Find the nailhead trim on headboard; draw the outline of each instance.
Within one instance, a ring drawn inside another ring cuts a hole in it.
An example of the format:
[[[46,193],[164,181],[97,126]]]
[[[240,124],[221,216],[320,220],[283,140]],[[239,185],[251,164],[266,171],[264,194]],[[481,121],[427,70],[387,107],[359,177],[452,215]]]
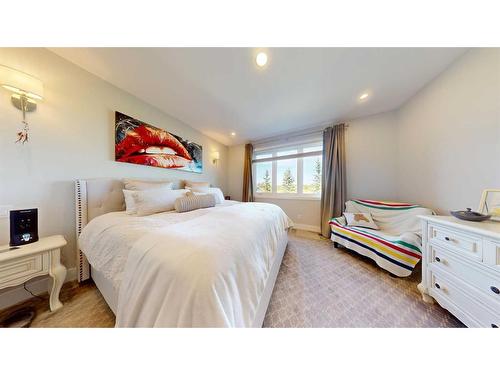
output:
[[[87,200],[86,181],[82,180],[77,180],[75,183],[75,197],[76,219],[76,229],[77,251],[77,266],[78,270],[77,277],[79,282],[82,282],[86,280],[90,279],[90,265],[87,260],[84,254],[80,250],[78,246],[78,239],[81,232],[84,227],[88,222],[87,217]]]

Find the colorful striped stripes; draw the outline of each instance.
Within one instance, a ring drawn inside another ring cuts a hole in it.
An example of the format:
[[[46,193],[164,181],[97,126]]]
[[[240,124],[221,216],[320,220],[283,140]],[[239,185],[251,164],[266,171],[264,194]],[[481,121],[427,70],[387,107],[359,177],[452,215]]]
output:
[[[342,238],[347,241],[362,247],[372,252],[376,255],[392,263],[393,264],[409,271],[412,271],[414,267],[403,263],[396,260],[381,252],[380,252],[373,248],[361,242],[347,236],[342,235],[336,232],[334,232],[334,236]]]
[[[352,201],[356,203],[366,207],[371,208],[387,210],[406,210],[414,208],[421,207],[418,205],[414,205],[405,203],[389,202],[369,200],[354,200]]]
[[[335,223],[335,234],[340,233],[345,235],[367,245],[371,248],[383,253],[390,257],[391,259],[399,261],[409,265],[416,265],[421,258],[421,255],[408,250],[402,247],[391,244],[391,243],[364,233],[362,234],[351,228],[343,227]]]

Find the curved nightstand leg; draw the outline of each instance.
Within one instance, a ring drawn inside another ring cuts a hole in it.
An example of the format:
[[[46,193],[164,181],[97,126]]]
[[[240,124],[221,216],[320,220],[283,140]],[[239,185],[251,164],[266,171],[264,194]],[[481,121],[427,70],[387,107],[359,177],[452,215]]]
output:
[[[50,306],[50,310],[53,311],[57,310],[63,306],[59,299],[59,294],[66,277],[67,270],[60,262],[60,249],[56,249],[51,252],[51,258],[50,263],[49,274],[51,277],[51,281],[49,287],[50,298],[49,300]]]
[[[426,303],[432,304],[434,303],[434,299],[427,293],[427,288],[421,283],[420,282],[417,286],[417,288],[420,292],[422,295],[423,301]]]

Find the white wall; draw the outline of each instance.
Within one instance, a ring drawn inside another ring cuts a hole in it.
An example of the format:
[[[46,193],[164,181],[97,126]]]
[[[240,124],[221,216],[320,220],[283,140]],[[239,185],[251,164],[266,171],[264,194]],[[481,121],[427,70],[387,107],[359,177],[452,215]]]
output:
[[[78,178],[105,177],[146,177],[176,180],[185,179],[207,180],[216,185],[226,189],[227,147],[218,143],[183,123],[83,70],[45,49],[13,49],[1,48],[0,53],[0,64],[15,68],[40,78],[45,84],[45,97],[43,102],[39,103],[37,112],[27,114],[31,130],[29,143],[24,145],[15,144],[16,132],[20,129],[21,112],[11,105],[9,91],[0,88],[0,205],[12,205],[18,208],[39,207],[39,235],[63,234],[69,242],[63,252],[63,263],[70,268],[75,265],[75,235],[74,180]],[[203,145],[204,173],[200,175],[192,173],[114,162],[114,113],[115,109]],[[8,219],[0,219],[0,244],[9,241]],[[211,153],[216,150],[220,152],[220,160],[217,166],[213,165]]]
[[[419,203],[436,209],[445,214],[451,209],[463,209],[468,206],[477,209],[482,190],[486,188],[500,188],[500,49],[472,49],[457,61],[447,70],[423,89],[398,111],[398,153],[397,188],[400,200]]]
[[[396,199],[396,168],[397,138],[396,115],[391,112],[349,121],[346,139],[347,191],[348,198]],[[320,200],[265,199],[259,198],[258,201],[273,203],[281,207],[294,222],[294,223],[306,228],[319,230],[320,222]],[[231,196],[237,199],[241,199],[244,152],[244,145],[229,147],[229,169],[228,184]]]
[[[368,199],[393,200],[397,198],[396,178],[397,166],[397,131],[396,116],[394,112],[380,114],[353,120],[348,122],[349,126],[347,131],[346,146],[347,199]]]

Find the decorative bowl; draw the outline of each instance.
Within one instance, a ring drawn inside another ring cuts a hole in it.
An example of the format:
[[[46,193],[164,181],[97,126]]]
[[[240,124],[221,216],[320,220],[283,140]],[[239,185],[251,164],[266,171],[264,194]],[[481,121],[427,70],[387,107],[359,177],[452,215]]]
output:
[[[450,211],[451,214],[455,217],[462,220],[479,222],[484,221],[490,219],[491,215],[485,215],[478,212],[475,212],[470,209],[472,208],[467,208],[466,211]]]

